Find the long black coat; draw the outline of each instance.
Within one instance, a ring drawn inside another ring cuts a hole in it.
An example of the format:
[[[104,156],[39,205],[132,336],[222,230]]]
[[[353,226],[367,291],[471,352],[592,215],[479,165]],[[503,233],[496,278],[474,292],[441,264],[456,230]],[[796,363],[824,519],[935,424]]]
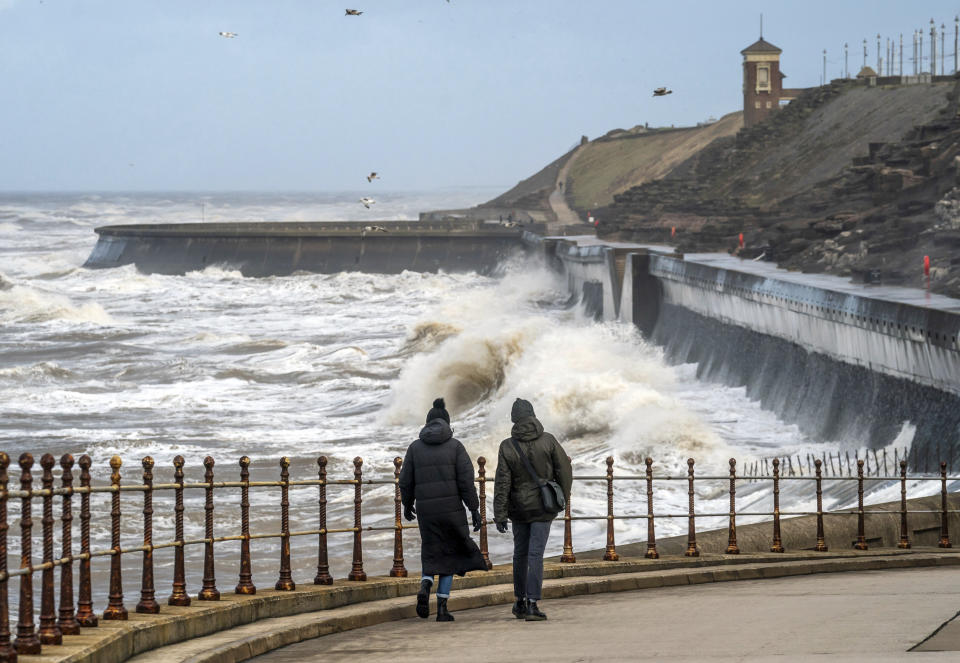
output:
[[[473,465],[462,443],[453,437],[449,425],[442,419],[433,419],[421,430],[419,438],[408,447],[399,478],[403,506],[415,505],[422,546],[421,555],[424,575],[462,575],[471,570],[486,570],[486,566],[478,546],[470,536],[464,505],[471,510],[480,508],[475,486]]]

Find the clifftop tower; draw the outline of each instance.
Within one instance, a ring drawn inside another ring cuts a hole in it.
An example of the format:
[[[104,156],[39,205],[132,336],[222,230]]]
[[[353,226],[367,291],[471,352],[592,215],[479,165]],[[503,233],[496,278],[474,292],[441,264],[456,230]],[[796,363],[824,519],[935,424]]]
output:
[[[770,114],[778,109],[782,93],[782,79],[784,75],[780,70],[780,59],[781,49],[766,41],[761,37],[756,42],[741,51],[743,61],[744,125],[749,127],[765,120]]]

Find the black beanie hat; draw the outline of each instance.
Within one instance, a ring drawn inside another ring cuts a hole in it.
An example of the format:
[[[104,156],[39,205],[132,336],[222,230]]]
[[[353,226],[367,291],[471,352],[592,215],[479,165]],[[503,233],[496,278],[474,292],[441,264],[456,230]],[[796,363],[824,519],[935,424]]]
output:
[[[433,401],[433,406],[428,413],[426,417],[426,422],[428,423],[433,420],[438,418],[443,419],[449,424],[450,420],[449,414],[445,408],[445,403],[443,398],[438,398]]]
[[[535,417],[533,406],[529,401],[523,399],[517,398],[512,406],[511,415],[511,421],[514,423],[526,418]]]

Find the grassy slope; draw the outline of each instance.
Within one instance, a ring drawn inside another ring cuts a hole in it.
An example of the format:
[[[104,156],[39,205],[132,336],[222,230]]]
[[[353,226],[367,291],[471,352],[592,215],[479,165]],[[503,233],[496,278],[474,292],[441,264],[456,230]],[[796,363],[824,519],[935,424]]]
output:
[[[567,200],[574,209],[581,211],[607,205],[613,202],[613,195],[648,181],[658,179],[717,138],[735,134],[742,126],[742,112],[727,114],[717,122],[708,126],[679,130],[653,131],[626,137],[594,141],[581,148],[570,168]]]

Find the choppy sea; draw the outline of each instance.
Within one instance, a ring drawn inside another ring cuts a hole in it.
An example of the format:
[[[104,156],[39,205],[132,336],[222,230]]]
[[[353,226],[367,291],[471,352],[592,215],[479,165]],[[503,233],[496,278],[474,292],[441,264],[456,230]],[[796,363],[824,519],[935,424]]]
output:
[[[510,403],[518,396],[531,400],[546,428],[563,442],[578,475],[603,475],[605,457],[613,455],[617,473],[642,474],[644,457],[651,456],[659,473],[685,474],[687,457],[696,458],[698,474],[726,475],[728,459],[836,448],[836,441],[812,440],[747,398],[744,390],[697,381],[695,365],[672,366],[630,326],[588,320],[569,299],[565,282],[535,261],[508,262],[493,278],[471,274],[302,274],[270,278],[246,278],[226,264],[179,276],[144,275],[131,266],[100,271],[81,267],[96,241],[95,226],[123,223],[377,219],[416,219],[420,210],[469,206],[494,196],[497,191],[465,190],[380,195],[370,211],[356,201],[364,192],[329,194],[0,194],[0,447],[15,459],[23,452],[93,456],[95,482],[108,481],[110,456],[121,455],[123,481],[140,482],[142,456],[155,458],[157,481],[170,481],[173,456],[186,457],[188,480],[202,480],[202,457],[213,455],[217,480],[239,479],[238,457],[250,455],[254,480],[279,479],[279,457],[290,456],[292,479],[316,478],[316,456],[328,456],[330,478],[351,478],[353,457],[361,455],[366,478],[391,478],[393,461],[415,437],[435,396],[446,398],[456,434],[474,459],[484,455],[493,474],[499,441],[508,436]],[[252,490],[252,530],[277,531],[279,496],[276,487]],[[368,574],[383,574],[391,567],[392,531],[366,532],[363,547]],[[364,525],[392,525],[393,487],[365,486]],[[291,529],[316,528],[317,488],[305,485],[291,490]],[[605,484],[588,480],[575,486],[573,515],[603,515],[606,503]],[[255,582],[272,586],[278,562],[276,540],[254,542]],[[352,487],[330,486],[329,527],[352,525]],[[664,482],[656,491],[657,511],[684,514],[688,502],[685,482]],[[302,536],[293,541],[294,577],[300,582],[312,580],[316,539]],[[645,512],[645,488],[637,481],[616,483],[618,513]],[[228,490],[217,495],[217,535],[236,533],[238,498]],[[698,483],[698,511],[726,512],[725,481]],[[604,546],[605,520],[575,522],[574,543],[579,550]],[[124,493],[124,546],[139,545],[139,496]],[[337,578],[349,571],[350,534],[330,535],[331,563]],[[108,547],[107,495],[94,496],[93,547]],[[194,490],[187,498],[187,537],[202,537],[203,492]],[[237,543],[219,545],[217,557],[225,588],[235,583]],[[173,523],[167,497],[157,497],[154,541],[171,540]],[[645,520],[616,521],[619,542],[645,538]],[[744,486],[741,508],[769,508],[769,490]],[[508,561],[510,539],[490,531],[493,561]],[[188,548],[191,591],[199,586],[201,546]],[[158,586],[167,583],[173,552],[157,551]],[[657,521],[658,537],[685,532],[685,519]],[[407,532],[407,568],[416,569],[416,529]],[[135,588],[139,556],[129,555],[127,584]],[[557,523],[547,553],[560,552],[563,531]],[[812,493],[803,489],[795,507],[811,508]],[[898,498],[895,485],[876,498]],[[697,527],[724,526],[717,517]]]

